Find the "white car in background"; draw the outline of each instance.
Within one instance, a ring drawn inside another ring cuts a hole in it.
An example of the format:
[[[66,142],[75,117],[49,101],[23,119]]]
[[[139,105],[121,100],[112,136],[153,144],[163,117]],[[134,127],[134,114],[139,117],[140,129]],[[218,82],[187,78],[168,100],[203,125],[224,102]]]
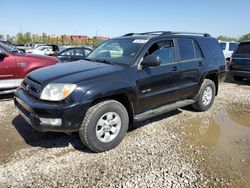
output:
[[[225,57],[226,60],[229,60],[231,57],[233,53],[237,48],[239,44],[240,43],[235,42],[221,41],[219,41],[220,44],[223,51],[223,53]]]
[[[51,46],[41,46],[34,49],[25,51],[27,52],[26,53],[36,54],[41,55],[48,55],[53,54],[53,50]]]

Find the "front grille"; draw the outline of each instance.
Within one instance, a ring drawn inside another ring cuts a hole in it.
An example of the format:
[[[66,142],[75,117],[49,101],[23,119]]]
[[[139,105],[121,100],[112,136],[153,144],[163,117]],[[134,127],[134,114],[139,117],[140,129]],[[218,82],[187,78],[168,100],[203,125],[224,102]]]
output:
[[[36,97],[39,98],[41,90],[41,84],[33,79],[29,77],[26,77],[22,83],[22,86],[26,91],[28,93],[31,95]]]

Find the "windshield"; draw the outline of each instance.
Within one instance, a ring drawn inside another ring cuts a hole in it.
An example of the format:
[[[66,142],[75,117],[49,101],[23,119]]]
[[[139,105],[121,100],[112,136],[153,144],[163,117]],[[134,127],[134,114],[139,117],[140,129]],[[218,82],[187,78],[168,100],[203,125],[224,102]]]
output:
[[[9,52],[15,53],[19,53],[19,51],[15,48],[17,47],[12,46],[12,45],[1,42],[0,41],[0,45],[4,48]]]
[[[250,53],[250,42],[246,42],[239,44],[239,45],[235,53],[236,54],[242,54],[249,55]]]
[[[98,47],[91,53],[89,55],[87,58],[89,60],[98,61],[116,64],[130,65],[135,59],[136,56],[140,50],[147,41],[148,40],[134,39],[112,39],[110,40],[105,42]]]

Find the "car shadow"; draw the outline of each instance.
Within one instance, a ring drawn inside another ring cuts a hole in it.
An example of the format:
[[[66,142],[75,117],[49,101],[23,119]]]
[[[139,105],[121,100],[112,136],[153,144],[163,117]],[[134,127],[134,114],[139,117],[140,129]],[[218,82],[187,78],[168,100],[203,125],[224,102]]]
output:
[[[63,133],[49,132],[41,132],[37,131],[28,124],[21,116],[20,114],[13,119],[12,124],[26,143],[27,144],[33,147],[52,148],[56,148],[67,147],[71,144],[76,150],[89,153],[93,153],[88,148],[83,145],[77,133],[73,133],[72,135],[67,135]],[[135,123],[130,124],[128,132],[130,132],[148,125],[149,124],[167,118],[171,116],[177,115],[182,112],[180,110],[176,110],[171,112],[170,112],[151,118],[147,120]]]
[[[21,116],[20,114],[13,119],[12,124],[18,132],[22,137],[26,143],[27,144],[34,147],[51,148],[55,148],[68,147],[70,144],[77,150],[89,153],[91,152],[89,149],[82,144],[78,134],[76,133],[72,133],[72,135],[68,135],[64,133],[48,132],[41,132],[37,131],[28,124]]]
[[[128,132],[131,132],[135,130],[143,127],[148,125],[148,124],[162,120],[172,116],[178,115],[178,114],[182,113],[182,111],[178,109],[176,110],[162,114],[158,116],[156,116],[146,120],[137,122],[136,123],[132,123],[129,127]]]
[[[231,72],[229,72],[226,77],[226,78],[224,82],[228,83],[232,83],[240,85],[244,85],[249,86],[250,84],[250,79],[245,79],[242,81],[238,81],[234,80],[233,76],[229,73]]]
[[[14,97],[14,93],[10,93],[12,94],[1,94],[0,97],[0,101],[8,101],[13,99]]]

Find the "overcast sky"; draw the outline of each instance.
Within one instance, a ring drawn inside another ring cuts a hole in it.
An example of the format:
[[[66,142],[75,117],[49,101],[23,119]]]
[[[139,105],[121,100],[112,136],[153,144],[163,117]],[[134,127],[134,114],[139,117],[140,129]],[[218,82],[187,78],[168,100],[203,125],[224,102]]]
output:
[[[80,34],[106,36],[113,37],[122,35],[126,33],[135,32],[141,32],[159,30],[188,31],[199,32],[208,32],[214,36],[223,35],[237,37],[250,32],[250,0],[184,0],[120,0],[107,0],[103,1],[93,0],[89,1],[81,0],[16,0],[1,0],[0,5],[0,34],[9,34],[14,35],[22,30],[22,32],[43,33],[60,35],[63,34]]]

